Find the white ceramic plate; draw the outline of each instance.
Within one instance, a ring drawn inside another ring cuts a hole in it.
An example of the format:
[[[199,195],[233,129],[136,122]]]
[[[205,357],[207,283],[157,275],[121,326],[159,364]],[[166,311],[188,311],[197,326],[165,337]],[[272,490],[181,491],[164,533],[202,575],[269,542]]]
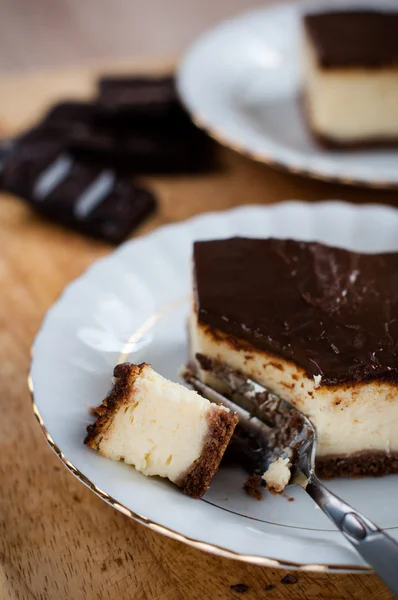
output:
[[[222,468],[215,477],[209,491],[202,500],[193,500],[167,481],[156,478],[146,478],[127,465],[103,458],[82,444],[86,426],[90,421],[89,408],[99,404],[110,386],[113,366],[126,355],[133,362],[148,361],[166,377],[176,380],[178,371],[188,356],[186,324],[190,286],[190,261],[192,242],[196,240],[241,235],[256,237],[273,236],[315,240],[363,251],[398,250],[398,211],[384,206],[356,206],[338,202],[312,204],[289,202],[267,207],[243,207],[226,212],[204,214],[183,223],[165,226],[144,237],[127,243],[104,259],[97,262],[83,275],[68,286],[59,300],[50,310],[35,341],[30,383],[34,398],[34,410],[49,443],[72,473],[102,498],[127,515],[165,534],[211,552],[263,565],[299,567],[309,569],[360,569],[368,568],[342,536],[301,489],[289,488],[289,494],[295,501],[268,495],[260,502],[249,497],[241,490],[245,474],[238,468]],[[330,487],[398,539],[398,512],[396,506],[398,476],[389,476],[381,479],[337,480],[331,482]]]
[[[300,106],[301,72],[301,15],[312,7],[318,10],[340,4],[347,7],[347,0],[318,0],[312,3],[304,2],[263,7],[226,22],[202,36],[189,50],[179,68],[178,85],[181,97],[196,122],[220,142],[265,163],[273,164],[291,171],[322,179],[338,181],[342,183],[380,187],[398,186],[398,150],[325,151],[319,148],[309,135]],[[349,0],[350,4],[364,6],[396,6],[396,0]]]

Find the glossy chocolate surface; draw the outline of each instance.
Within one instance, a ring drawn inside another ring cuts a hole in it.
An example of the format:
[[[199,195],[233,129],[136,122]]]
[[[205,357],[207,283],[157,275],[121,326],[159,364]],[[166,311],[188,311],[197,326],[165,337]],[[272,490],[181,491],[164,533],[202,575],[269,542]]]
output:
[[[327,12],[315,14],[309,14],[304,17],[304,24],[305,30],[315,50],[318,64],[324,68],[364,67],[369,68],[398,67],[398,12],[381,12],[369,10],[356,10],[358,11],[334,12]]]
[[[309,376],[322,375],[322,385],[328,385],[367,380],[386,379],[398,381],[398,253],[380,254],[360,254],[315,243],[298,242],[290,240],[232,238],[227,240],[194,243],[194,262],[197,308],[200,322],[247,341],[255,347],[294,362],[305,370]]]

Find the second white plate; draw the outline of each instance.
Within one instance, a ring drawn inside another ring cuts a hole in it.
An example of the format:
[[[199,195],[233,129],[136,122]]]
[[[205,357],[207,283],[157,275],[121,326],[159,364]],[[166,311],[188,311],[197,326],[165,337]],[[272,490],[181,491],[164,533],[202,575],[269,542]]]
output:
[[[178,86],[181,97],[196,122],[220,142],[257,160],[312,177],[349,184],[385,188],[398,186],[398,150],[327,151],[318,147],[308,132],[299,102],[302,83],[301,64],[301,20],[303,13],[313,8],[318,11],[324,7],[347,6],[347,0],[318,0],[314,2],[300,2],[260,8],[224,23],[204,35],[190,48],[180,66],[178,74]],[[396,0],[350,0],[348,4],[373,7],[388,6],[396,9]]]

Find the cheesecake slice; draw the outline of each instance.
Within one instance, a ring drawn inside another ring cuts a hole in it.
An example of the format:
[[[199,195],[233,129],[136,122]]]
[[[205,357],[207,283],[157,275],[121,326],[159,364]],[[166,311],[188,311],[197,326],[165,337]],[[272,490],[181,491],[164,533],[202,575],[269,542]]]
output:
[[[97,420],[87,427],[87,433],[84,443],[104,456],[116,460],[123,460],[147,476],[156,475],[167,478],[181,488],[187,494],[197,499],[206,492],[219,465],[238,420],[237,416],[224,407],[212,403],[185,387],[167,380],[158,374],[147,364],[136,365],[125,363],[116,366],[114,370],[114,384],[110,393],[96,410]]]
[[[325,477],[367,475],[379,475],[398,472],[398,253],[374,254],[361,254],[323,245],[289,240],[232,238],[226,240],[195,242],[193,258],[194,291],[190,320],[190,341],[192,358],[201,355],[244,373],[291,403],[309,417],[316,429],[318,439],[316,461],[319,474]],[[196,361],[199,376],[203,381],[222,392],[219,380]]]
[[[316,139],[326,146],[335,147],[360,146],[378,144],[398,144],[398,12],[388,12],[373,10],[348,10],[307,14],[304,18],[304,49],[303,54],[305,107],[310,128]]]

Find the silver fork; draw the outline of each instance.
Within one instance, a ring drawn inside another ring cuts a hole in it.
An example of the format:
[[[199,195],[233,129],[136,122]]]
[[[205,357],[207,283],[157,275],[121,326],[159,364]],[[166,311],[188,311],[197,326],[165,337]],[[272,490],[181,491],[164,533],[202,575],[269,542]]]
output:
[[[184,379],[201,394],[213,402],[222,404],[238,414],[240,426],[270,448],[274,456],[288,454],[292,467],[292,475],[289,485],[300,485],[331,520],[357,551],[374,570],[394,595],[398,597],[398,543],[365,516],[338,497],[322,484],[315,473],[316,433],[311,421],[300,411],[292,405],[254,381],[216,361],[197,354],[197,359],[203,369],[208,370],[221,382],[226,394],[225,396],[202,382],[189,368],[183,372]]]

